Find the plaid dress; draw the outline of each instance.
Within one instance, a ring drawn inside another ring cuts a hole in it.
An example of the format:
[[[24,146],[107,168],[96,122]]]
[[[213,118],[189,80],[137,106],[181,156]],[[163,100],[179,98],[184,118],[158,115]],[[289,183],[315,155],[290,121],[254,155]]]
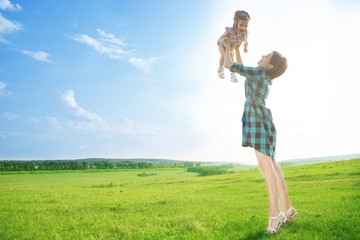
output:
[[[230,68],[230,71],[238,73],[246,78],[245,85],[245,91],[246,99],[244,107],[244,112],[242,118],[243,127],[242,142],[242,146],[247,147],[252,147],[262,153],[271,157],[275,157],[276,134],[276,130],[272,118],[272,113],[265,105],[265,100],[267,97],[272,83],[268,74],[267,73],[268,69],[261,67],[246,67],[241,64],[234,63]]]

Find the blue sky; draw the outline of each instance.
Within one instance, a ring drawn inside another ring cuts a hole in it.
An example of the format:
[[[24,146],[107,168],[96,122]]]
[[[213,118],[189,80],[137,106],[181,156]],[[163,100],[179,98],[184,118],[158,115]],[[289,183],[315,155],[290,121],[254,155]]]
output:
[[[0,0],[0,159],[53,159],[99,157],[123,158],[136,157],[165,158],[204,161],[233,161],[256,164],[255,156],[252,149],[241,147],[241,116],[244,99],[243,83],[234,84],[217,78],[216,73],[219,55],[215,41],[232,22],[233,13],[239,9],[246,9],[252,18],[249,27],[249,52],[242,55],[245,65],[255,66],[260,56],[276,49],[289,59],[289,70],[272,87],[267,104],[272,111],[278,132],[277,156],[279,160],[294,158],[360,153],[359,77],[356,70],[359,66],[360,18],[360,4],[355,1],[270,1],[141,1],[61,1],[30,1]]]

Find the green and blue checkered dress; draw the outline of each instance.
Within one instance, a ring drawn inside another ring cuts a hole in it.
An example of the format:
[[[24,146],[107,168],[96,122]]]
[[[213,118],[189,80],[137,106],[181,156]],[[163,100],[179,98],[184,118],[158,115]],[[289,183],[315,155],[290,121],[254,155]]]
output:
[[[244,112],[242,118],[243,127],[242,142],[242,146],[247,147],[252,147],[262,153],[271,157],[275,157],[276,131],[272,118],[272,113],[265,105],[265,99],[267,98],[272,82],[267,72],[269,69],[262,67],[246,67],[241,64],[234,63],[230,68],[230,72],[235,72],[245,77],[246,77],[245,86],[245,91],[246,99],[244,107]]]

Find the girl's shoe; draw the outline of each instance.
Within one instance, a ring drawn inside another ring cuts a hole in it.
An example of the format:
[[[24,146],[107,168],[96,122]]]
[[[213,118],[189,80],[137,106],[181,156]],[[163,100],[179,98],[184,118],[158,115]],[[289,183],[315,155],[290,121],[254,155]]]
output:
[[[231,72],[231,82],[235,82],[234,83],[238,82],[237,77],[236,79],[235,73]]]
[[[217,71],[219,78],[224,79],[225,77],[224,72],[224,68],[223,67],[219,67],[218,71]]]
[[[276,234],[280,228],[282,224],[286,222],[287,220],[287,218],[284,213],[280,212],[278,216],[274,217],[270,217],[270,219],[268,227],[266,233],[269,234]],[[275,229],[271,227],[271,224],[273,219],[277,219],[279,222],[276,228]]]
[[[289,207],[291,208],[285,213],[285,215],[287,218],[287,219],[286,223],[290,222],[297,214],[297,213],[293,207]],[[292,214],[289,213],[292,212]]]

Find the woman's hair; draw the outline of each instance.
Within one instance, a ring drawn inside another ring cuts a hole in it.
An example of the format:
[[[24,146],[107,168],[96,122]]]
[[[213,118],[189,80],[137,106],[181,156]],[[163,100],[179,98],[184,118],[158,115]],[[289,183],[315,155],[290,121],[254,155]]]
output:
[[[271,58],[270,64],[274,65],[273,66],[273,68],[269,70],[269,75],[271,80],[272,80],[282,75],[286,70],[288,65],[287,61],[288,60],[279,53],[275,51],[273,51],[273,54]]]

